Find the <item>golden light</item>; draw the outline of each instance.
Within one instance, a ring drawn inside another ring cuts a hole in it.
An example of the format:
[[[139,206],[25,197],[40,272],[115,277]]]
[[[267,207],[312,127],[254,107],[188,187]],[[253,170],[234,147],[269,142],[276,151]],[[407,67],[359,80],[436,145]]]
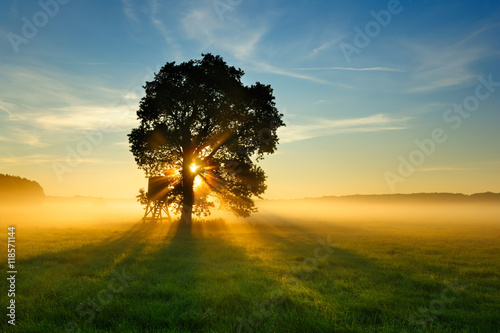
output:
[[[175,178],[179,178],[181,174],[180,169],[178,168],[169,168],[171,169],[166,169],[164,170],[164,174],[166,177]]]
[[[198,167],[197,165],[193,163],[193,164],[190,165],[190,168],[191,172],[195,173],[197,171]]]
[[[197,188],[198,187],[202,184],[202,178],[198,176],[196,176],[193,183],[193,187]]]

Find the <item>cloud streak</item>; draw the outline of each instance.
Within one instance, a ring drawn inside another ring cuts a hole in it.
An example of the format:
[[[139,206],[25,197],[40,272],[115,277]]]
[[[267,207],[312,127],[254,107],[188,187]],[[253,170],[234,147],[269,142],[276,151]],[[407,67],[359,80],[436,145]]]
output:
[[[269,73],[298,79],[305,80],[317,83],[328,85],[332,83],[322,79],[316,78],[312,76],[300,74],[285,69],[281,69],[264,62],[253,61],[254,70],[261,72]]]
[[[62,156],[50,154],[34,154],[30,155],[18,156],[4,157],[0,157],[0,164],[9,165],[24,165],[43,164],[47,164],[55,162],[59,162],[62,163],[66,162],[66,157]],[[96,164],[100,165],[107,164],[119,164],[123,162],[117,161],[104,158],[82,158],[78,160],[80,163],[91,164]]]
[[[160,9],[160,3],[156,0],[152,0],[149,2],[150,6],[150,14],[149,18],[151,22],[154,27],[162,36],[169,47],[173,50],[174,56],[177,60],[182,58],[182,50],[180,46],[172,35],[173,35],[171,31],[164,23],[159,17]]]
[[[0,76],[12,83],[3,89],[4,97],[2,104],[8,103],[13,106],[24,106],[18,111],[35,108],[66,105],[85,104],[90,100],[97,101],[101,100],[109,101],[110,96],[118,96],[123,92],[100,84],[99,79],[90,77],[84,77],[60,72],[53,68],[34,68],[14,66],[6,66],[0,65]],[[10,113],[19,113],[13,108],[9,108]]]
[[[266,53],[266,45],[261,45],[267,34],[269,25],[265,17],[261,18],[259,22],[250,21],[247,17],[240,15],[238,11],[233,11],[225,16],[224,22],[220,20],[211,6],[197,6],[187,12],[181,20],[181,24],[184,33],[188,38],[196,40],[200,43],[202,49],[205,50],[227,53],[232,57],[240,61],[245,65],[250,65],[253,70],[257,72],[273,74],[306,81],[327,85],[337,85],[349,89],[355,88],[344,84],[334,84],[326,80],[302,73],[298,73],[296,69],[291,69],[281,68],[274,65],[268,60],[258,54]],[[336,39],[317,47],[317,52],[330,46],[338,40]]]
[[[109,107],[97,106],[74,106],[49,110],[50,111],[33,119],[37,125],[47,130],[56,131],[58,130],[69,131],[95,130],[105,126],[110,130],[121,130],[132,127],[137,124],[135,109],[125,105]],[[113,128],[108,128],[107,124],[111,125]]]
[[[7,107],[7,103],[4,102],[0,100],[0,110],[4,111],[8,115],[8,119],[11,121],[17,121],[24,120],[25,118],[24,116],[15,114],[10,111]]]
[[[14,129],[11,129],[7,131],[8,136],[0,136],[0,142],[6,142],[10,144],[14,144],[27,145],[33,147],[40,148],[50,146],[49,144],[41,142],[40,136],[29,131],[17,128]]]
[[[134,9],[133,2],[130,0],[122,0],[123,12],[124,14],[129,20],[134,21],[139,21],[135,11]]]
[[[327,42],[322,44],[318,47],[313,50],[308,56],[309,57],[317,55],[319,53],[324,50],[331,48],[333,45],[342,40],[345,38],[345,35],[341,35]]]
[[[466,36],[459,41],[455,43],[447,42],[442,40],[420,43],[404,41],[402,43],[408,50],[416,65],[410,76],[410,80],[414,84],[408,91],[418,93],[433,92],[448,89],[462,88],[471,84],[478,75],[477,70],[474,70],[474,64],[479,61],[490,56],[494,53],[490,46],[480,41],[475,39],[479,35],[485,31],[491,29],[496,25],[489,27],[482,27]],[[435,51],[439,48],[439,52]]]
[[[479,170],[483,170],[480,168],[473,168],[453,167],[428,167],[430,168],[425,168],[417,169],[417,171],[422,172],[433,172],[452,171],[464,171]]]
[[[311,68],[295,68],[295,70],[306,71],[324,71],[331,70],[352,71],[373,71],[392,72],[404,72],[404,70],[394,68],[382,67],[370,67],[362,68],[342,67],[315,67]]]
[[[334,120],[328,119],[317,119],[313,123],[302,125],[295,125],[291,124],[284,128],[280,129],[280,141],[286,143],[343,133],[351,133],[370,132],[383,131],[402,130],[408,128],[405,124],[411,118],[407,117],[403,118],[393,118],[384,114],[376,114],[371,116],[356,118]]]

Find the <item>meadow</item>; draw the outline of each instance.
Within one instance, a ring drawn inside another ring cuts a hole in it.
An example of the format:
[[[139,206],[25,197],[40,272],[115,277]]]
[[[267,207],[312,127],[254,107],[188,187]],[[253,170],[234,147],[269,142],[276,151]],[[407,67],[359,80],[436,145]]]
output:
[[[338,205],[330,202],[299,200],[295,201],[267,201],[259,203],[260,212],[249,219],[243,220],[222,216],[195,221],[191,230],[180,229],[176,222],[138,224],[142,210],[132,203],[102,205],[55,203],[32,209],[3,209],[1,219],[3,231],[2,243],[7,242],[7,225],[16,225],[16,326],[7,325],[8,285],[4,277],[0,300],[5,313],[0,327],[2,332],[500,332],[500,259],[500,208],[495,204],[392,205],[357,203]],[[6,250],[0,268],[7,275]]]

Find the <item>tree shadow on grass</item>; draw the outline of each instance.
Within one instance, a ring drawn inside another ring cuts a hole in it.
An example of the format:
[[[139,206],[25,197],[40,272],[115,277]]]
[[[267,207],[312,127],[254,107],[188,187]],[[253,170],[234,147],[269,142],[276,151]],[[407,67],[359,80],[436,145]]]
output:
[[[176,232],[151,253],[150,257],[132,270],[138,273],[131,285],[124,293],[119,304],[113,309],[109,308],[107,313],[94,323],[97,328],[107,330],[118,327],[123,331],[139,331],[149,330],[170,332],[227,331],[237,331],[239,323],[238,318],[246,317],[258,300],[271,296],[272,291],[278,288],[278,284],[268,275],[264,269],[251,264],[244,250],[233,246],[215,235],[229,232],[228,226],[218,221],[211,223],[196,221],[191,230],[179,227],[177,223],[172,227]],[[121,313],[117,319],[109,320],[113,313]]]
[[[282,229],[257,226],[251,229],[262,241],[279,250],[273,253],[280,265],[277,269],[265,262],[251,257],[245,247],[236,245],[230,239],[238,235],[225,223],[204,223],[197,221],[189,231],[178,227],[178,222],[169,224],[138,224],[126,231],[107,237],[98,243],[27,259],[19,263],[28,278],[19,283],[20,302],[25,307],[19,313],[19,327],[25,332],[58,331],[67,326],[69,332],[116,332],[158,331],[162,332],[223,331],[329,331],[336,329],[356,328],[353,323],[376,328],[388,323],[395,328],[407,319],[406,314],[417,308],[400,311],[414,297],[422,300],[416,304],[427,305],[443,288],[441,281],[420,281],[402,274],[395,268],[385,267],[373,260],[335,246],[331,253],[320,251],[323,261],[315,257],[318,236],[326,239],[327,235],[320,235],[304,227],[292,225]],[[317,267],[308,262],[308,257],[317,259]]]
[[[272,297],[271,293],[279,287],[264,268],[253,265],[243,250],[216,236],[230,231],[221,221],[217,223],[195,223],[191,231],[178,227],[178,222],[167,224],[137,224],[128,230],[116,232],[100,241],[66,250],[42,254],[19,262],[25,278],[19,282],[19,303],[23,303],[23,309],[19,311],[18,328],[25,332],[59,331],[74,332],[124,332],[151,331],[165,332],[220,331],[237,331],[239,323],[238,318],[246,317],[260,300]]]
[[[429,312],[430,302],[441,302],[442,292],[446,288],[445,281],[415,276],[398,268],[401,263],[390,263],[367,257],[346,249],[335,243],[335,232],[355,232],[355,228],[336,227],[316,229],[303,225],[289,223],[282,228],[287,231],[279,230],[274,226],[264,225],[254,229],[262,241],[274,244],[276,248],[287,249],[275,255],[290,268],[284,275],[288,277],[285,289],[293,303],[304,309],[299,313],[310,327],[315,327],[320,331],[327,329],[353,330],[353,331],[385,329],[396,331],[403,329],[420,329],[424,325],[438,324],[449,329],[461,329],[467,322],[457,323],[452,311],[439,313],[440,317]],[[324,244],[332,243],[331,251],[326,251]],[[447,296],[454,296],[454,290],[448,290]],[[443,303],[447,308],[450,303]]]
[[[148,236],[160,231],[167,232],[169,226],[138,224],[124,232],[118,232],[95,243],[57,252],[49,252],[20,261],[16,264],[20,270],[16,300],[24,306],[19,310],[17,327],[24,332],[59,331],[68,325],[68,333],[91,326],[105,306],[110,306],[128,284],[128,267],[143,250],[147,245]]]

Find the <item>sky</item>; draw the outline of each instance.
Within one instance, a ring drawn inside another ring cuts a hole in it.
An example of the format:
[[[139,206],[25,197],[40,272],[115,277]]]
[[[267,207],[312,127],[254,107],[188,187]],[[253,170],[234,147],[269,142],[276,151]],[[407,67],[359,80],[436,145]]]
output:
[[[245,70],[243,82],[248,85],[258,81],[273,86],[277,106],[287,126],[279,130],[280,143],[276,153],[268,156],[260,163],[268,175],[266,199],[283,199],[337,195],[427,192],[500,192],[500,42],[500,1],[391,1],[197,0],[190,1],[130,0],[90,1],[73,0],[6,1],[0,3],[0,172],[39,181],[48,196],[80,195],[119,198],[132,198],[147,182],[129,150],[127,135],[139,123],[135,116],[140,98],[144,96],[143,86],[166,62],[199,59],[202,53],[219,54],[229,65]]]

